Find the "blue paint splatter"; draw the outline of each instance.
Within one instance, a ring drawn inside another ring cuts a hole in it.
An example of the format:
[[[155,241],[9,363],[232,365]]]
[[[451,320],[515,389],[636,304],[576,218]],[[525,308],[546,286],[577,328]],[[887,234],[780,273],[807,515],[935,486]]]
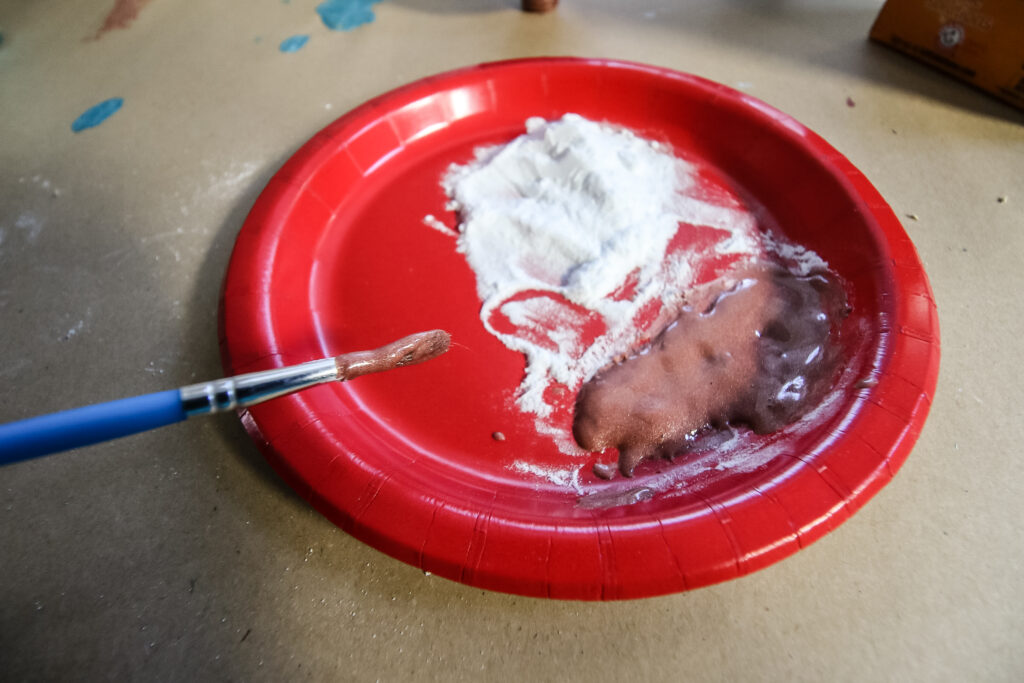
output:
[[[305,46],[309,39],[309,35],[294,35],[282,41],[279,46],[280,51],[288,53],[297,51]]]
[[[326,0],[315,8],[324,23],[331,30],[350,30],[362,25],[373,22],[375,18],[372,6],[382,0]]]
[[[76,119],[71,125],[71,130],[76,133],[99,125],[123,106],[123,98],[111,98],[92,107],[87,110]]]

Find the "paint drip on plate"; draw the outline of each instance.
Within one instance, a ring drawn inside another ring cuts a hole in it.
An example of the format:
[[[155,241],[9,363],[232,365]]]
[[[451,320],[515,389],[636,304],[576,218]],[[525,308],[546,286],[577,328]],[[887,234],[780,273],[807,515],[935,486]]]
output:
[[[584,454],[571,435],[573,397],[605,367],[640,353],[688,308],[694,292],[768,257],[787,266],[794,276],[807,276],[827,267],[816,254],[760,231],[756,217],[736,195],[703,181],[700,166],[675,156],[667,145],[641,137],[626,129],[568,114],[558,120],[527,119],[525,133],[505,145],[477,149],[471,162],[450,167],[441,183],[458,218],[457,249],[475,272],[482,324],[508,348],[526,355],[526,372],[514,399],[519,409],[534,415],[538,432],[550,435],[564,454]],[[434,217],[426,217],[428,226],[443,228]]]

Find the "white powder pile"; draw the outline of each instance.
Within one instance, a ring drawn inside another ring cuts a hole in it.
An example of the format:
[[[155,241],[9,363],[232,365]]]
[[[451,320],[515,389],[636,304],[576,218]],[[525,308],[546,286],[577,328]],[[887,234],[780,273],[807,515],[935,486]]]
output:
[[[694,266],[701,254],[682,252],[666,258],[666,248],[682,222],[726,230],[713,251],[754,256],[760,251],[755,218],[736,201],[703,199],[693,167],[657,143],[639,137],[629,131],[569,114],[554,122],[532,117],[526,123],[526,133],[504,146],[479,149],[470,164],[452,166],[441,182],[460,221],[456,245],[476,274],[483,325],[509,348],[524,354],[528,365],[517,399],[520,409],[536,414],[538,430],[553,435],[553,425],[545,421],[553,412],[543,393],[555,381],[574,390],[614,358],[633,351],[646,331],[637,326],[638,315],[658,299],[666,312],[676,310],[693,279]],[[587,321],[600,321],[597,338],[584,335]],[[575,449],[570,437],[555,441],[568,453]],[[629,297],[616,296],[628,283]]]
[[[597,308],[637,264],[656,265],[677,228],[676,201],[680,191],[688,182],[687,169],[680,161],[627,131],[617,131],[572,114],[553,124],[534,117],[526,122],[527,133],[503,147],[481,151],[476,162],[451,169],[443,183],[462,219],[459,247],[476,273],[479,294],[484,301],[503,298],[509,287],[529,286],[555,290],[581,305]]]

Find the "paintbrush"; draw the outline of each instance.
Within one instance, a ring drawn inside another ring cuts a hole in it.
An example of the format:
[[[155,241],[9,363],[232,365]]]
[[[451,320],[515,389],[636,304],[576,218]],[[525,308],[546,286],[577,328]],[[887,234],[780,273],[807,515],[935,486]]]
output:
[[[360,376],[418,363],[437,357],[448,350],[451,337],[441,329],[411,335],[374,350],[349,353],[286,367],[257,372],[191,385],[176,389],[102,403],[0,425],[0,465],[125,436],[182,421],[189,417],[243,408],[327,382],[350,380]]]

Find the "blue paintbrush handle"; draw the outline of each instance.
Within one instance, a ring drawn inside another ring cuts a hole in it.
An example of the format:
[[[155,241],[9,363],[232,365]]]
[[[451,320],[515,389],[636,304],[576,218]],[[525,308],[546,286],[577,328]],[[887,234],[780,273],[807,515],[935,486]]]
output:
[[[448,351],[450,339],[446,331],[435,330],[408,336],[371,352],[360,352],[191,385],[177,389],[118,400],[0,425],[0,465],[133,434],[184,420],[188,417],[241,409],[323,383],[338,381],[428,360]]]
[[[186,416],[179,389],[165,391],[102,403],[0,425],[0,465],[133,434],[184,420]]]
[[[88,445],[152,429],[181,421],[191,416],[228,411],[249,406],[305,388],[339,379],[339,369],[336,359],[328,358],[292,366],[252,373],[191,385],[177,389],[103,403],[0,425],[0,466],[38,456]]]

